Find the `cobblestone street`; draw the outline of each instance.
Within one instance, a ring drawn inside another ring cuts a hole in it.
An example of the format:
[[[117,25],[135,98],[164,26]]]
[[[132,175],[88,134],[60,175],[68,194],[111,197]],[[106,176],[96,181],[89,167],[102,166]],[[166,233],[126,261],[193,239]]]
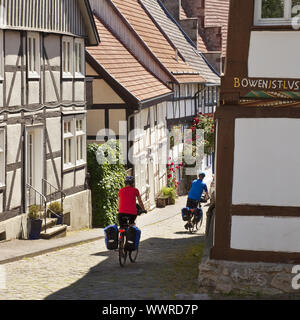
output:
[[[142,233],[139,256],[135,264],[130,263],[129,258],[125,268],[119,267],[118,253],[114,251],[106,251],[104,239],[53,252],[47,254],[10,263],[4,265],[7,275],[7,290],[0,290],[0,298],[5,300],[12,299],[38,300],[45,299],[57,300],[74,299],[97,299],[101,300],[110,299],[118,300],[123,299],[190,299],[197,293],[197,284],[198,266],[203,246],[203,235],[205,228],[205,220],[200,231],[193,235],[188,233],[184,228],[184,223],[181,218],[180,209],[185,203],[186,198],[179,198],[176,205],[156,210],[138,218],[137,225],[141,227]]]

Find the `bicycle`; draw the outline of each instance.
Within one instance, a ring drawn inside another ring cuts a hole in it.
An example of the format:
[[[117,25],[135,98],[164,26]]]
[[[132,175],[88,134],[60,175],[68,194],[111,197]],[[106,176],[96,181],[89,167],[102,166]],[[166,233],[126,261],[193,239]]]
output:
[[[126,239],[126,235],[127,231],[131,224],[130,225],[129,218],[127,217],[123,217],[123,228],[119,228],[119,237],[118,241],[119,241],[118,245],[119,249],[119,262],[121,267],[124,267],[126,263],[127,257],[128,254],[131,263],[135,263],[138,255],[138,246],[136,250],[127,250],[125,247]],[[142,213],[147,213],[147,211],[139,211],[138,209],[138,216]]]
[[[126,223],[124,220],[124,225],[123,223],[124,228],[120,228],[119,231],[119,262],[121,267],[124,267],[126,263],[128,252],[129,254],[129,258],[132,263],[133,263],[136,261],[138,254],[138,248],[134,251],[130,251],[126,250],[125,246],[126,240],[126,233],[130,225],[129,223],[129,219],[128,218],[124,218],[125,221],[126,219]]]
[[[203,211],[201,207],[201,206],[198,208],[194,209],[190,209],[191,212],[190,217],[187,223],[187,227],[189,231],[191,234],[198,231],[201,227],[203,222]],[[200,210],[201,218],[199,222],[197,216],[196,211],[199,209]]]

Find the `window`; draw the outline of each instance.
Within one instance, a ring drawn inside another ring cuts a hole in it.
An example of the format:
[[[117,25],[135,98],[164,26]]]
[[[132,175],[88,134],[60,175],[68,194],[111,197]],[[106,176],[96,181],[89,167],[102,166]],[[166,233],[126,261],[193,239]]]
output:
[[[74,50],[75,51],[74,54],[75,60],[74,64],[75,72],[75,76],[80,76],[80,77],[84,76],[85,72],[84,71],[84,44],[82,40],[80,39],[75,39]]]
[[[3,32],[4,31],[0,30],[0,80],[3,80],[4,78],[4,59],[3,42]]]
[[[74,160],[73,156],[74,150],[74,136],[73,119],[66,119],[64,122],[64,167],[69,167],[74,165]]]
[[[86,162],[86,123],[85,116],[81,115],[77,116],[68,117],[64,119],[64,126],[63,130],[64,146],[63,154],[64,160],[64,168],[66,169],[73,166],[83,164]]]
[[[62,63],[63,73],[63,77],[67,78],[68,77],[73,77],[73,43],[72,38],[66,37],[64,37],[62,41]]]
[[[27,57],[28,77],[31,78],[39,78],[40,76],[40,47],[39,34],[37,33],[28,33],[27,42]]]
[[[256,0],[255,5],[255,22],[254,20],[255,25],[286,25],[291,24],[292,18],[298,15],[300,10],[300,0]]]
[[[85,120],[82,116],[82,118],[76,118],[76,164],[84,163],[85,161],[86,138],[85,121]]]
[[[0,187],[5,185],[5,130],[0,128]]]

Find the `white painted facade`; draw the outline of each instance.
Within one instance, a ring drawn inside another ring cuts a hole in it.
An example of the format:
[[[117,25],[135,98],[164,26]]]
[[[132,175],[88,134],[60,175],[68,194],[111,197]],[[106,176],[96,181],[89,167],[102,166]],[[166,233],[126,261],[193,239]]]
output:
[[[9,19],[0,28],[0,59],[1,63],[0,88],[0,232],[6,232],[6,239],[26,237],[20,230],[26,230],[26,226],[22,225],[31,204],[40,204],[40,198],[29,192],[27,186],[29,185],[45,196],[49,196],[50,186],[43,188],[42,178],[66,194],[66,203],[75,203],[77,194],[82,199],[82,192],[89,198],[89,191],[86,187],[86,150],[79,137],[86,139],[85,125],[86,119],[85,59],[84,52],[85,42],[91,44],[90,34],[94,29],[93,20],[89,21],[86,4],[69,1],[43,0],[44,6],[37,5],[35,1],[19,1],[10,3],[1,0],[0,5],[5,2],[5,6],[0,8],[0,16],[10,13]],[[89,227],[90,203],[86,207],[68,206],[72,228]],[[72,159],[68,167],[66,162],[65,123],[66,119],[72,119],[69,138],[71,147],[68,153]],[[39,12],[43,12],[43,19],[50,20],[46,9],[53,9],[52,24],[40,25]],[[68,65],[74,66],[67,78],[64,73],[64,60],[68,56]],[[31,20],[23,20],[21,13],[30,10]],[[66,4],[68,8],[68,15],[59,16],[58,10],[63,10]],[[68,51],[64,45],[64,39],[68,39],[71,45]],[[78,130],[78,120],[82,121]],[[95,33],[92,38],[98,39]]]
[[[134,141],[132,148],[133,152],[133,158],[135,162],[134,166],[134,170],[136,185],[140,192],[143,196],[143,200],[148,202],[152,210],[156,206],[155,200],[164,185],[165,187],[167,183],[167,177],[166,166],[168,154],[167,151],[167,146],[168,142],[167,137],[166,108],[167,102],[163,102],[159,104],[142,110],[135,117],[135,132],[134,137],[129,138]],[[145,126],[148,129],[144,130]],[[150,114],[150,120],[148,117]]]
[[[236,119],[235,128],[234,167],[232,205],[254,205],[300,207],[300,148],[298,148],[300,131],[300,119],[276,118],[256,118]],[[299,233],[300,223],[300,218],[296,217],[234,216],[232,215],[231,232],[231,248],[236,249],[258,251],[300,252],[300,237]]]
[[[300,131],[300,119],[274,118],[255,118],[251,119],[236,119],[235,139],[233,189],[232,202],[235,206],[241,204],[280,206],[300,206],[300,148],[298,148]]]
[[[300,79],[300,72],[298,67],[300,51],[300,35],[299,31],[252,31],[251,33],[249,55],[248,63],[249,77],[289,79]],[[282,88],[283,90],[283,83]]]
[[[300,218],[296,217],[273,217],[251,216],[232,216],[231,241],[231,248],[235,249],[257,251],[289,252],[300,252],[300,236],[299,232],[300,226]]]

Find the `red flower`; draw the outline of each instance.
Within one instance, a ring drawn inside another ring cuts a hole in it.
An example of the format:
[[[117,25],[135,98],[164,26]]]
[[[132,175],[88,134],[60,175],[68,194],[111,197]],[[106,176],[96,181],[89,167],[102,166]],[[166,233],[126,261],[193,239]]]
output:
[[[172,174],[169,174],[168,177],[169,179],[172,178]]]
[[[172,162],[171,165],[172,166],[175,164]]]
[[[179,166],[176,166],[176,169],[179,169]]]

